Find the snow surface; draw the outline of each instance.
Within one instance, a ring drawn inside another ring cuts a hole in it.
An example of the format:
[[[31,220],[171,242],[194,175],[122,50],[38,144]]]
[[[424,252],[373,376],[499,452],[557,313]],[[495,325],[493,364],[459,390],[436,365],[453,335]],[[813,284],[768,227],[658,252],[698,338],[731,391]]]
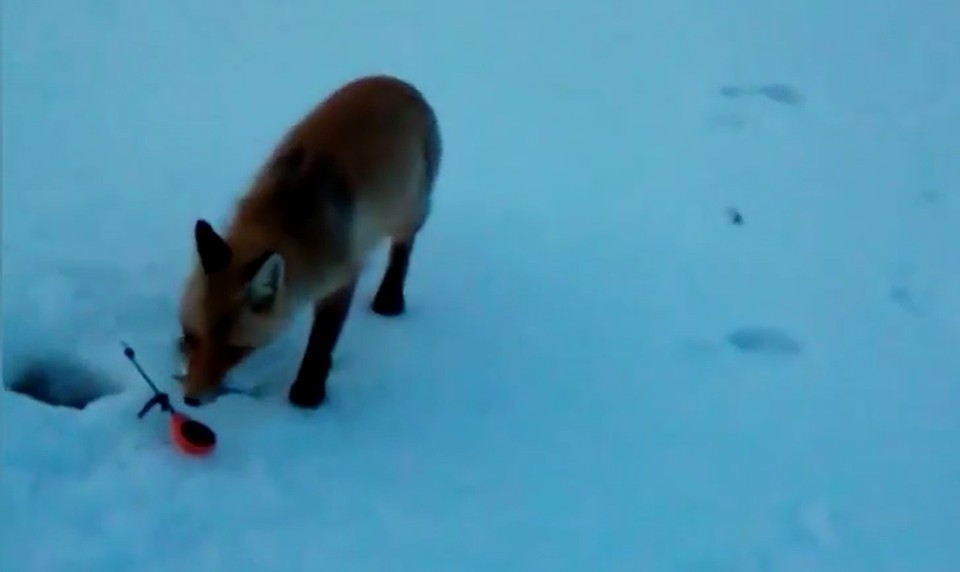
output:
[[[489,570],[739,572],[955,572],[960,569],[960,263],[957,247],[960,198],[960,6],[953,0],[904,2],[713,0],[562,2],[549,1],[401,2],[4,0],[2,9],[3,365],[7,385],[30,363],[70,363],[84,384],[100,378],[125,388],[81,410],[51,407],[10,391],[1,395],[0,569],[24,571]],[[201,215],[222,223],[232,202],[281,133],[319,98],[345,80],[373,71],[397,74],[419,84],[440,113],[447,148],[434,215],[414,256],[406,317],[386,320],[366,310],[385,257],[375,256],[336,355],[329,403],[314,413],[295,411],[285,401],[308,323],[238,371],[237,385],[264,388],[260,398],[232,394],[195,413],[217,430],[221,446],[209,460],[186,459],[169,448],[162,414],[134,417],[149,393],[120,351],[120,339],[136,348],[145,368],[171,389],[178,289],[189,262],[192,222]]]

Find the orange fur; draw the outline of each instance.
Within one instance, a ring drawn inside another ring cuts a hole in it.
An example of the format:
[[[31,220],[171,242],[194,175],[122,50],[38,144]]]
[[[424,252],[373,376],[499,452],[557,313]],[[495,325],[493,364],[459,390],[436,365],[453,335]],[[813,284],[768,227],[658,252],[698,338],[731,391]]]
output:
[[[407,82],[388,76],[367,76],[348,83],[323,100],[286,134],[254,178],[248,191],[238,201],[232,218],[221,237],[202,219],[195,224],[196,262],[186,282],[180,308],[186,369],[183,384],[184,397],[199,402],[217,391],[227,373],[251,353],[274,338],[298,309],[311,304],[316,312],[311,338],[289,397],[297,405],[313,407],[323,401],[331,354],[352,297],[355,282],[368,254],[384,239],[392,240],[390,263],[374,302],[375,312],[393,316],[403,311],[403,285],[413,240],[428,218],[432,193],[441,158],[441,140],[435,112],[419,91]]]

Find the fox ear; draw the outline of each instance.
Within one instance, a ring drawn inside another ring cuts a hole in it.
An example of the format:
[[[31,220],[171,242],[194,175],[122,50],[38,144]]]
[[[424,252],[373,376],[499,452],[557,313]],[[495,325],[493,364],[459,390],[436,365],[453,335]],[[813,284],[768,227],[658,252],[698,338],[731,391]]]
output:
[[[218,235],[209,222],[203,219],[198,219],[195,224],[194,235],[197,253],[200,259],[201,265],[206,274],[212,274],[229,266],[232,255],[229,245]]]
[[[247,265],[247,276],[250,276],[247,286],[247,300],[253,310],[258,313],[268,311],[274,304],[284,279],[285,265],[282,257],[278,252],[268,251]]]

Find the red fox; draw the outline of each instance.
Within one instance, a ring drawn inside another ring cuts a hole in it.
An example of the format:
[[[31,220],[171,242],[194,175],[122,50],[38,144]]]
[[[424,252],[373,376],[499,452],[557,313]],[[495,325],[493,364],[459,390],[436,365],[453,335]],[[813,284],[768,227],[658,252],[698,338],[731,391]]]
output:
[[[255,176],[247,192],[236,203],[232,219],[220,236],[206,219],[198,219],[194,225],[195,261],[182,293],[180,313],[182,332],[180,347],[185,363],[182,385],[184,403],[196,407],[215,398],[228,372],[286,328],[293,314],[306,306],[314,310],[313,322],[299,370],[287,393],[291,404],[312,410],[324,402],[332,354],[347,316],[365,258],[382,240],[390,239],[389,260],[370,308],[381,316],[397,316],[405,312],[405,283],[415,239],[427,220],[442,155],[441,135],[435,111],[419,90],[405,80],[383,75],[356,78],[335,90],[287,132]]]

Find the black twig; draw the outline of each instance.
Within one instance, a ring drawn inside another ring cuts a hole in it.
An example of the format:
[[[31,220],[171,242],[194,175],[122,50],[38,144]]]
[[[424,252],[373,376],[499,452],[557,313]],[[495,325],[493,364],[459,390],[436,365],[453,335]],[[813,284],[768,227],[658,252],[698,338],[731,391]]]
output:
[[[127,344],[121,341],[124,351],[125,357],[132,363],[146,383],[148,384],[155,394],[142,408],[138,414],[140,419],[155,406],[158,405],[165,411],[173,414],[174,411],[170,402],[169,395],[160,391],[156,385],[150,378],[143,369],[136,358],[134,350]]]
[[[134,366],[138,371],[142,377],[155,393],[159,394],[162,393],[141,367],[137,359],[136,359],[134,350],[124,342],[121,341],[121,344],[124,348],[124,355]]]

